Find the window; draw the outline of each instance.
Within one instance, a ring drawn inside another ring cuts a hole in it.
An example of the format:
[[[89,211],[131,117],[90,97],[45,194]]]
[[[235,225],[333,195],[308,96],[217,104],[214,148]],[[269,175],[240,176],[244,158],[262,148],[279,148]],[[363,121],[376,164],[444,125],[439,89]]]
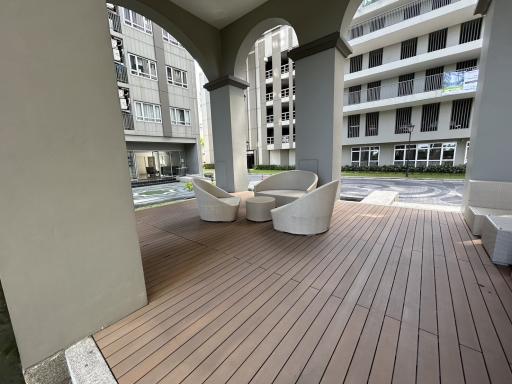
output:
[[[414,86],[414,82],[415,74],[413,73],[409,73],[411,74],[407,74],[399,76],[398,91],[398,96],[402,96],[409,95],[413,94]]]
[[[152,25],[151,20],[147,19],[135,12],[128,9],[124,8],[124,20],[125,24],[144,32],[152,35]]]
[[[166,31],[163,28],[162,31],[162,37],[164,41],[176,46],[181,47],[182,45],[171,35]]]
[[[348,103],[350,105],[355,104],[359,104],[361,101],[361,85],[359,85],[350,87],[349,86]]]
[[[381,29],[385,27],[385,15],[382,15],[370,20],[370,32],[373,32]]]
[[[400,58],[401,60],[412,57],[416,56],[417,52],[417,46],[418,38],[412,38],[401,43],[401,54]]]
[[[421,10],[421,2],[416,2],[412,4],[405,7],[404,6],[403,16],[404,20],[406,20],[415,17],[419,15]]]
[[[180,87],[187,88],[188,84],[187,79],[187,72],[183,70],[176,68],[167,66],[167,79],[169,84],[175,85]]]
[[[143,77],[152,79],[153,80],[157,80],[157,75],[156,62],[133,54],[129,54],[130,64],[130,68],[131,74]]]
[[[446,48],[447,35],[448,29],[446,28],[444,29],[433,32],[429,34],[428,47],[428,52],[431,52]]]
[[[381,81],[378,81],[374,82],[368,83],[367,88],[367,100],[368,102],[378,100],[380,100],[381,86]]]
[[[371,68],[382,65],[383,57],[383,48],[379,48],[381,49],[374,50],[370,52],[369,53],[369,68]]]
[[[423,105],[422,110],[421,128],[421,132],[437,131],[438,127],[439,114],[440,108],[440,103],[431,104]]]
[[[379,162],[380,146],[373,146],[371,147],[353,147],[351,150],[351,164],[355,166],[378,166]]]
[[[190,126],[191,124],[191,117],[190,110],[187,109],[171,107],[170,109],[171,113],[171,123],[177,125],[185,125]]]
[[[363,25],[358,25],[351,28],[350,38],[353,39],[362,36],[364,32],[363,27]]]
[[[348,138],[350,138],[359,137],[360,119],[360,115],[349,115],[348,118]]]
[[[425,84],[424,91],[426,92],[434,90],[442,89],[443,83],[443,79],[444,67],[440,67],[432,68],[427,70],[425,76]]]
[[[452,109],[450,125],[450,129],[462,129],[469,128],[473,99],[472,98],[468,99],[453,100],[452,104]]]
[[[471,70],[475,69],[476,66],[477,68],[477,59],[470,59],[472,60],[461,61],[463,62],[458,62],[456,65],[456,69],[457,71],[464,70]]]
[[[350,58],[350,73],[357,72],[362,70],[362,55],[358,55]]]
[[[135,103],[136,117],[137,121],[151,122],[160,123],[162,122],[161,115],[161,109],[159,105],[137,101]]]
[[[373,112],[371,113],[367,113],[366,116],[366,127],[365,136],[377,136],[378,134],[379,116],[379,112]]]
[[[451,4],[452,0],[432,0],[432,10],[434,10],[450,4]]]
[[[455,157],[455,153],[456,143],[421,143],[423,144],[401,145],[395,145],[394,152],[394,165],[405,165],[407,161],[411,166],[418,167],[426,167],[434,165],[448,164],[453,165]]]
[[[480,39],[481,34],[482,18],[478,18],[461,24],[460,36],[459,40],[459,44],[462,44]]]
[[[407,107],[405,108],[401,108],[396,110],[395,130],[395,134],[396,134],[408,133],[404,128],[411,125],[412,107]]]

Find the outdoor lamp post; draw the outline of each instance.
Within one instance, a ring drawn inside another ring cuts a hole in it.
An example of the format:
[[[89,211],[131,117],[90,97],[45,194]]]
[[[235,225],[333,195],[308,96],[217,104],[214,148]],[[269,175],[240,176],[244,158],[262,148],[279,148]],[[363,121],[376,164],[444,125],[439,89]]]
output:
[[[411,139],[411,135],[414,129],[415,125],[411,124],[406,125],[402,126],[402,132],[404,133],[408,133],[409,137],[408,138],[408,143],[406,147],[405,153],[406,163],[406,177],[409,177],[409,166],[408,151],[410,148]]]

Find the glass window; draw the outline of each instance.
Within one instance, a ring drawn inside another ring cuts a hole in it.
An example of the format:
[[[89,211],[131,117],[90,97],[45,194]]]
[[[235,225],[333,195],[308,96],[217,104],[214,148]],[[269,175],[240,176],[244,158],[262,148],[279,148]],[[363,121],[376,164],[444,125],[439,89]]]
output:
[[[143,32],[150,34],[152,34],[152,25],[151,20],[148,19],[135,12],[125,8],[124,11],[124,20],[125,24],[130,26]]]
[[[190,110],[179,108],[177,108],[171,107],[171,123],[177,125],[191,125],[191,115]]]
[[[161,116],[161,109],[159,105],[137,101],[135,102],[136,110],[136,117],[137,121],[151,122],[162,123]]]
[[[132,75],[136,75],[154,80],[157,80],[157,75],[156,62],[133,54],[129,54],[130,70]]]
[[[352,165],[358,166],[377,165],[379,164],[380,146],[375,146],[373,147],[353,147],[351,150],[351,161]]]
[[[174,85],[179,86],[185,88],[187,88],[188,84],[187,76],[187,72],[183,70],[177,68],[171,67],[167,67],[167,75],[168,83]]]

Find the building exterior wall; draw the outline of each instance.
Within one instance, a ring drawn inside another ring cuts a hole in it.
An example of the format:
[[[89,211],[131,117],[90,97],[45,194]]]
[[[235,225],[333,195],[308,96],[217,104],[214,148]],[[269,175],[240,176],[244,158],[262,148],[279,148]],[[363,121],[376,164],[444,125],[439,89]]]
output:
[[[133,121],[133,128],[125,127],[124,132],[127,148],[135,159],[130,168],[132,178],[147,177],[148,154],[155,151],[155,164],[158,171],[171,160],[170,151],[177,151],[176,144],[181,144],[180,155],[186,166],[185,173],[200,173],[201,160],[198,100],[196,81],[196,70],[194,60],[183,47],[156,24],[141,17],[151,28],[140,28],[130,24],[130,18],[124,8],[108,4],[108,13],[117,15],[120,28],[114,29],[111,24],[110,32],[112,36],[122,40],[122,53],[124,65],[127,71],[127,81],[118,81],[118,86],[129,90],[129,113]],[[148,78],[131,72],[129,53],[155,61],[157,78]],[[160,106],[161,121],[142,121],[137,116],[135,102],[151,103]],[[190,111],[190,121],[185,124],[179,124],[172,121],[170,108],[178,108]],[[175,68],[186,72],[186,86],[177,85],[168,79],[168,68]],[[147,152],[147,148],[152,146],[154,150]]]
[[[344,115],[340,147],[342,151],[342,165],[351,165],[351,148],[365,146],[376,146],[380,147],[379,165],[389,165],[394,163],[394,146],[407,144],[408,134],[395,133],[396,109],[411,107],[411,123],[415,126],[411,139],[411,144],[440,143],[456,143],[456,148],[453,165],[464,164],[466,160],[466,146],[471,133],[471,128],[452,129],[452,107],[454,100],[473,99],[476,93],[473,89],[454,94],[445,94],[441,90],[425,91],[425,84],[433,78],[427,77],[427,70],[442,66],[444,73],[455,71],[458,62],[475,59],[478,68],[485,19],[483,20],[479,39],[460,44],[461,27],[462,23],[478,18],[472,14],[477,0],[462,0],[436,10],[443,15],[439,21],[432,17],[432,12],[428,10],[412,19],[405,20],[359,38],[349,40],[355,53],[351,56],[362,55],[362,70],[350,74],[350,57],[345,60],[345,76]],[[281,73],[280,66],[287,63],[291,69],[293,65],[285,53],[297,44],[297,39],[291,27],[283,26],[266,32],[255,44],[254,49],[248,56],[248,80],[250,84],[249,92],[250,132],[258,131],[258,137],[255,141],[253,132],[249,138],[250,148],[258,151],[257,164],[290,165],[295,163],[292,153],[294,147],[293,130],[294,120],[290,120],[289,130],[290,140],[285,144],[281,114],[283,110],[294,111],[294,96],[284,99],[279,97],[281,90],[287,87],[293,89],[293,70],[285,74]],[[387,1],[368,2],[368,6],[360,8],[353,21],[353,25],[365,22],[403,5],[406,1]],[[361,85],[361,97],[367,94],[368,82],[381,81],[381,99],[374,101],[365,101],[349,105],[348,100],[349,87]],[[437,131],[421,132],[423,105],[439,103],[439,115],[437,121]],[[428,53],[429,34],[443,28],[447,29],[445,48]],[[414,74],[414,93],[396,98],[400,75]],[[366,114],[372,112],[379,112],[378,136],[365,136]],[[401,60],[401,42],[415,36],[417,40],[416,55]],[[359,137],[348,137],[348,115],[360,115]],[[382,65],[370,67],[370,50],[382,49]],[[273,122],[266,122],[269,114],[274,116]],[[268,93],[272,94],[271,100],[265,99]],[[413,20],[420,26],[415,27]]]

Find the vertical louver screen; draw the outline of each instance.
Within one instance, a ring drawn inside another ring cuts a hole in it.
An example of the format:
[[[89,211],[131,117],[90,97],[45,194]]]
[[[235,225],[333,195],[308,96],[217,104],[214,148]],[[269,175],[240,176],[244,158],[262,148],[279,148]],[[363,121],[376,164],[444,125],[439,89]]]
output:
[[[440,107],[440,103],[433,104],[423,105],[422,109],[421,132],[437,131],[438,127],[439,113]]]
[[[362,70],[362,55],[358,55],[350,58],[350,73],[357,72]]]
[[[402,42],[401,45],[401,54],[400,58],[401,60],[412,57],[416,56],[417,52],[417,43],[418,39],[417,38],[413,38]]]
[[[447,34],[448,29],[446,28],[444,29],[433,32],[429,34],[428,48],[428,52],[431,52],[446,48]]]
[[[369,68],[371,68],[382,65],[383,59],[383,48],[372,51],[370,52],[369,53]]]
[[[379,112],[372,112],[374,113],[370,113],[366,114],[366,130],[365,135],[368,136],[377,136],[378,134],[379,118]]]
[[[470,122],[473,99],[463,99],[459,100],[454,100],[452,104],[452,109],[450,125],[450,129],[462,129],[469,128]]]
[[[360,115],[351,115],[349,116],[348,117],[348,138],[350,138],[359,137],[360,121]]]
[[[477,19],[473,20],[461,24],[459,43],[462,44],[480,39],[482,22],[482,18]]]
[[[396,111],[395,132],[395,134],[399,134],[406,133],[405,127],[406,127],[410,126],[411,122],[412,111],[412,107],[408,107],[406,108],[397,109]]]

